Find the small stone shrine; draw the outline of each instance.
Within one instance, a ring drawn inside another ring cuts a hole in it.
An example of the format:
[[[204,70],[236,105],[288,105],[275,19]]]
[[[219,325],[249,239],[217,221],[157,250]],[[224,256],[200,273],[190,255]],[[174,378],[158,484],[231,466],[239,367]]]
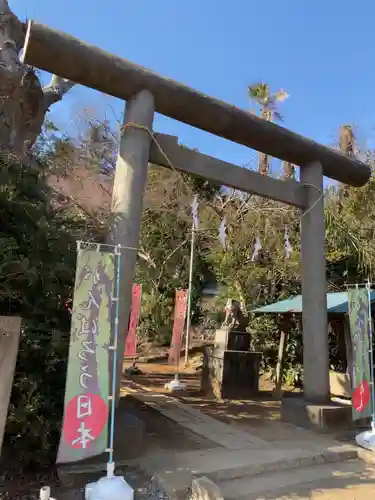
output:
[[[259,372],[261,357],[261,353],[251,351],[251,335],[245,331],[249,321],[242,312],[239,301],[229,299],[226,306],[226,316],[221,328],[216,331],[214,345],[205,348],[202,375],[202,390],[207,393],[213,393],[217,398],[228,399],[245,399],[255,395],[259,392]]]

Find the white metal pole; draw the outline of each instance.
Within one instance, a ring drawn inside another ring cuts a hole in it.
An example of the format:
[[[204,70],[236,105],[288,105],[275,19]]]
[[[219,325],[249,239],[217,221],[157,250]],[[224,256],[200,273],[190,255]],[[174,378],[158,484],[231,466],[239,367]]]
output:
[[[191,295],[192,291],[193,269],[194,258],[195,236],[195,226],[193,221],[192,227],[191,240],[190,261],[189,272],[188,294],[187,301],[187,312],[186,331],[185,354],[185,367],[188,362],[188,356],[190,339],[191,317]]]
[[[372,428],[372,432],[375,433],[375,398],[374,375],[374,366],[373,343],[373,339],[372,316],[371,291],[371,282],[369,278],[366,285],[368,296],[368,318],[370,353],[370,378],[371,394],[372,416],[371,426]]]

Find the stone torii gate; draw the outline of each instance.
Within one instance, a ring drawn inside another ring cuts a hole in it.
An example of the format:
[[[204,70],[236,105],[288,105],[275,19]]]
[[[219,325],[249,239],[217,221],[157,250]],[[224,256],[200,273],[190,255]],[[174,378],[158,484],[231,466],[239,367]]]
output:
[[[29,22],[23,55],[23,62],[126,101],[124,126],[116,169],[112,208],[114,221],[111,242],[130,248],[138,248],[140,223],[149,162],[170,167],[169,163],[154,142],[151,135],[154,113],[158,112],[182,122],[296,165],[300,166],[300,182],[276,180],[179,146],[177,138],[160,135],[155,136],[174,168],[192,173],[234,188],[283,202],[300,208],[304,215],[301,220],[301,276],[303,300],[303,350],[305,399],[310,403],[325,404],[330,400],[326,287],[324,207],[323,192],[323,175],[353,186],[363,186],[370,178],[370,168],[356,159],[346,157],[340,153],[226,103],[205,95],[170,79],[164,78],[146,69],[65,34],[35,22]],[[132,283],[137,251],[125,249],[120,271],[121,277],[119,331],[125,332],[128,322]],[[119,373],[121,373],[125,339],[122,334],[118,345]]]

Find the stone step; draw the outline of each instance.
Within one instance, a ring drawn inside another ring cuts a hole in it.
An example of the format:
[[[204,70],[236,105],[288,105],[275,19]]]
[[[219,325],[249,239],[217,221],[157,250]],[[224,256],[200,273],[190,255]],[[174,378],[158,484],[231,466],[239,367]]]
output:
[[[357,451],[355,447],[348,445],[329,448],[318,451],[308,451],[301,449],[286,449],[230,450],[216,449],[172,454],[171,452],[150,457],[141,464],[142,468],[154,476],[159,484],[174,498],[183,498],[186,491],[190,486],[194,477],[206,476],[216,483],[245,478],[255,477],[261,475],[278,473],[282,471],[299,469],[320,464],[329,464],[357,458]]]
[[[367,467],[362,460],[351,460],[345,462],[331,463],[273,473],[250,477],[250,476],[218,482],[217,484],[225,500],[258,500],[267,499],[278,500],[291,498],[295,499],[302,498],[312,498],[312,493],[327,492],[331,494],[330,498],[339,498],[336,493],[341,489],[349,488],[351,484],[356,485],[368,482],[374,484],[375,472]]]

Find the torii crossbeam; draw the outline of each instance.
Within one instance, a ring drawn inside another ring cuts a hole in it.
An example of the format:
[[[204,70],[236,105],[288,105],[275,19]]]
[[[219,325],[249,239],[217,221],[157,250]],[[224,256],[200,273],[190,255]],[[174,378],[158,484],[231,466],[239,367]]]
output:
[[[324,242],[325,237],[323,189],[323,175],[352,186],[363,186],[371,176],[370,167],[354,158],[349,158],[334,150],[310,140],[275,124],[265,121],[245,111],[201,93],[175,81],[160,76],[148,70],[56,30],[32,21],[28,25],[23,57],[23,62],[100,91],[127,101],[122,138],[116,170],[112,206],[113,217],[112,242],[137,249],[139,242],[139,230],[149,161],[169,166],[153,143],[151,134],[154,113],[158,112],[167,116],[301,167],[300,182],[276,180],[178,146],[177,139],[166,136],[159,137],[164,151],[175,167],[242,190],[281,201],[302,208],[301,231],[301,275],[303,302],[304,386],[305,398],[311,402],[324,404],[330,399],[325,257]],[[120,332],[125,332],[129,315],[131,286],[137,254],[128,250],[121,266],[121,308],[119,322]],[[118,344],[119,374],[121,370],[125,338],[121,335],[122,341]]]

